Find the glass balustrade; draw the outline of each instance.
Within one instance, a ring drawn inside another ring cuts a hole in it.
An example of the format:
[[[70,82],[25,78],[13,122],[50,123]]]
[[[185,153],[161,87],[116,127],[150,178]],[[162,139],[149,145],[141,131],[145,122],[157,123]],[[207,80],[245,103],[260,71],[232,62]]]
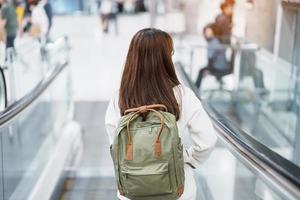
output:
[[[298,94],[295,90],[296,86],[295,84],[300,78],[294,71],[294,64],[278,57],[275,57],[263,49],[256,52],[243,52],[241,56],[241,63],[238,89],[235,92],[235,98],[233,99],[235,103],[235,110],[239,119],[247,123],[247,131],[257,138],[261,142],[288,159],[293,160],[294,147],[297,132],[296,128],[299,121],[299,110],[296,105],[295,98]]]
[[[299,165],[299,148],[300,138],[299,134],[300,110],[296,100],[300,98],[297,84],[300,81],[299,70],[295,61],[289,61],[276,57],[267,51],[248,44],[239,44],[239,46],[225,48],[227,61],[233,58],[234,64],[234,68],[233,73],[223,76],[221,81],[216,78],[213,74],[206,73],[200,90],[194,87],[194,91],[201,97],[203,102],[208,104],[218,112],[224,119],[228,120],[231,124],[252,137],[258,142],[267,147],[272,152],[276,153],[295,164],[296,171],[299,171],[296,165]],[[252,169],[256,168],[244,161],[242,157],[237,156],[228,145],[224,146],[224,142],[219,142],[215,150],[209,159],[196,173],[198,188],[200,188],[199,199],[275,199],[294,199],[292,198],[287,198],[282,192],[275,188],[257,171]],[[207,65],[207,48],[202,45],[195,46],[189,45],[179,47],[176,50],[179,56],[179,61],[189,80],[189,84],[195,84],[199,70]]]
[[[45,74],[50,68],[60,64],[63,60],[67,59],[68,45],[65,45],[67,38],[60,38],[52,42],[45,43],[43,42],[39,42],[36,40],[31,40],[16,46],[16,49],[7,49],[7,60],[4,66],[4,71],[7,82],[8,92],[8,96],[9,104],[19,99],[32,90],[37,83],[43,78]]]
[[[197,184],[199,189],[198,194],[198,199],[209,200],[216,200],[220,199],[225,200],[239,200],[244,199],[261,200],[265,199],[272,200],[285,200],[285,198],[280,196],[280,192],[267,185],[263,179],[262,179],[261,175],[254,171],[252,171],[253,166],[248,166],[235,157],[228,149],[229,148],[219,144],[208,160],[199,168],[195,172],[195,176]]]
[[[247,44],[242,44],[238,47],[226,48],[227,61],[233,60],[234,69],[232,74],[223,75],[220,81],[214,75],[207,73],[204,76],[201,87],[198,91],[203,99],[203,101],[209,102],[221,112],[226,117],[241,127],[244,131],[253,136],[259,141],[284,157],[295,162],[296,164],[300,164],[295,155],[300,142],[297,129],[297,125],[300,123],[299,105],[297,101],[299,94],[297,83],[300,79],[298,72],[299,70],[292,61],[287,61],[279,57],[274,55],[263,49],[253,48]],[[178,50],[183,57],[182,62],[187,74],[189,74],[191,80],[195,83],[200,69],[207,65],[207,50],[205,46],[189,46]]]
[[[34,40],[30,40],[30,42],[23,43],[19,45],[14,49],[8,49],[6,53],[7,59],[5,65],[5,75],[7,79],[8,87],[8,94],[10,103],[20,98],[26,94],[40,81],[45,73],[45,68],[43,64],[40,51],[42,45],[38,41]]]
[[[14,112],[15,107],[19,108],[24,106],[14,118],[5,123],[0,124],[0,132],[1,168],[0,172],[1,176],[0,182],[1,186],[0,193],[1,199],[28,199],[33,189],[36,185],[45,168],[48,161],[53,153],[57,144],[62,136],[62,130],[72,118],[73,111],[71,82],[69,70],[66,66],[67,57],[55,56],[56,53],[60,54],[67,55],[68,48],[63,48],[65,49],[58,52],[52,52],[51,65],[44,74],[40,76],[40,80],[28,88],[28,92],[18,99],[3,112]],[[32,99],[33,95],[37,98]],[[37,68],[42,66],[33,66]],[[59,45],[65,46],[64,43]],[[33,77],[29,75],[27,78]]]

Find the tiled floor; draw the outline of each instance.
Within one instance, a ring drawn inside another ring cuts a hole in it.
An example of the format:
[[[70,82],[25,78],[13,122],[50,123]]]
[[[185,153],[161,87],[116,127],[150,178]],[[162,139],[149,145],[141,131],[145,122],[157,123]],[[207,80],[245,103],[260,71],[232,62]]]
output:
[[[66,186],[65,190],[68,191],[62,196],[60,200],[113,200],[117,200],[116,192],[115,179],[113,178],[92,178],[88,177],[90,178],[80,178],[70,179],[66,182]]]

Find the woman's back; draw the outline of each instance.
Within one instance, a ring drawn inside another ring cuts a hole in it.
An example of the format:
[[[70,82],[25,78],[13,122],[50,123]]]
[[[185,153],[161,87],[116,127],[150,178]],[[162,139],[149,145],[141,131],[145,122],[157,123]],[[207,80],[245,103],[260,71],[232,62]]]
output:
[[[185,165],[185,189],[183,194],[179,200],[195,200],[196,196],[196,186],[193,174],[193,170],[191,166],[196,167],[206,160],[212,151],[217,139],[209,118],[203,108],[200,102],[192,91],[192,90],[182,85],[180,85],[174,88],[174,93],[179,105],[180,105],[181,115],[177,123],[179,135],[186,144],[189,139],[192,141],[192,145],[187,144],[183,145],[187,150],[183,153]],[[107,109],[105,123],[107,132],[109,137],[110,145],[113,143],[116,136],[116,130],[121,117],[120,113],[120,109],[118,105],[119,97],[119,92],[116,92],[112,98]],[[122,196],[118,193],[119,200],[127,200],[127,198]]]

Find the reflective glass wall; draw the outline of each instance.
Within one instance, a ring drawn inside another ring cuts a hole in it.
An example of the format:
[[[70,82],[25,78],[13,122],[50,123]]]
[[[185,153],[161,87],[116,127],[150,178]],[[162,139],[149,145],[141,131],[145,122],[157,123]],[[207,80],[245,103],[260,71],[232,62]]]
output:
[[[295,82],[295,86],[294,93],[295,94],[294,99],[294,110],[295,108],[297,114],[297,118],[296,135],[294,143],[294,153],[293,158],[295,162],[299,165],[300,165],[300,118],[300,55],[300,11],[298,11],[297,19],[296,32],[297,30],[296,36],[293,60],[294,60],[295,72],[297,74],[297,78]]]
[[[244,40],[233,42],[231,47],[225,47],[227,62],[231,59],[234,54],[234,68],[233,72],[222,77],[220,82],[214,74],[206,73],[202,81],[202,84],[198,91],[204,101],[213,106],[223,117],[231,122],[261,143],[280,155],[285,158],[300,166],[300,89],[300,19],[298,11],[297,20],[291,24],[292,28],[289,32],[293,35],[288,39],[293,41],[293,48],[288,50],[293,53],[288,57],[290,58],[277,56],[275,53],[263,48],[249,48],[253,43]],[[220,143],[209,159],[197,173],[198,181],[202,187],[197,187],[204,189],[198,194],[200,199],[276,199],[287,199],[267,184],[261,175],[254,171],[244,162],[240,159],[238,159],[225,147]],[[178,45],[177,51],[179,60],[192,81],[196,84],[198,75],[200,70],[207,66],[207,54],[208,50],[205,43],[193,44],[186,44],[183,37],[183,41],[176,41]],[[220,181],[220,177],[225,177],[224,181]]]
[[[240,70],[238,82],[238,88],[235,92],[234,100],[235,110],[238,119],[245,124],[244,129],[264,144],[284,157],[299,165],[299,160],[296,155],[299,155],[299,145],[300,141],[299,132],[299,78],[300,80],[299,71],[299,61],[300,57],[299,50],[300,43],[299,42],[300,35],[299,28],[299,13],[295,16],[298,20],[293,20],[290,27],[294,29],[293,37],[288,39],[294,41],[294,46],[291,50],[292,54],[289,59],[280,57],[263,49],[255,51],[243,51],[240,60]]]
[[[0,130],[2,145],[1,151],[3,156],[2,161],[3,184],[1,188],[4,189],[3,193],[4,199],[27,199],[35,186],[54,150],[56,145],[61,137],[63,127],[66,123],[71,106],[70,101],[70,94],[69,83],[66,81],[68,77],[67,71],[64,71],[38,100],[28,109],[16,118],[7,126],[2,127]]]
[[[70,74],[68,67],[64,67],[68,57],[68,46],[64,37],[44,47],[45,51],[43,55],[45,60],[45,72],[36,76],[35,70],[28,70],[26,74],[27,80],[31,78],[36,80],[31,85],[27,85],[26,92],[21,95],[11,104],[9,112],[14,112],[14,109],[23,108],[7,123],[0,124],[0,177],[0,199],[9,200],[28,199],[31,193],[38,183],[38,181],[46,168],[47,164],[52,157],[56,146],[62,137],[63,129],[72,118],[73,105],[71,91],[72,93]],[[20,66],[20,55],[11,56],[12,66]],[[28,56],[28,61],[34,61],[39,62],[40,55],[38,56],[33,53]],[[18,80],[22,68],[17,70],[14,75],[17,82],[25,81],[24,79]],[[29,65],[30,68],[35,69],[43,66],[37,65]],[[1,113],[1,121],[3,121],[3,113]]]

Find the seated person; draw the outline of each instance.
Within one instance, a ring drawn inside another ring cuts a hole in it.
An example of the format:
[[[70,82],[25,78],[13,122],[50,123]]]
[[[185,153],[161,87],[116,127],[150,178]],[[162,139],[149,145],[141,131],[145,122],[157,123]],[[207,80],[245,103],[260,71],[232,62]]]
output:
[[[195,84],[197,88],[200,88],[203,77],[205,74],[209,73],[213,75],[218,79],[225,75],[232,73],[232,69],[231,65],[226,59],[226,48],[222,46],[219,40],[215,35],[214,28],[215,24],[208,24],[208,25],[204,27],[203,32],[205,38],[207,42],[207,47],[208,65],[200,70]]]

